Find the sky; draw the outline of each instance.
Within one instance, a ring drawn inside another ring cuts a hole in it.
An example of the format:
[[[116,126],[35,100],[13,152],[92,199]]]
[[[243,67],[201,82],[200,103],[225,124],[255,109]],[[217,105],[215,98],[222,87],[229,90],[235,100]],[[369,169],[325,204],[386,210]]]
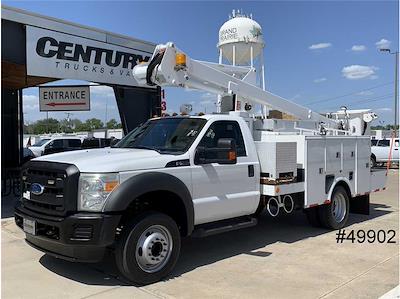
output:
[[[240,9],[247,14],[251,14],[263,29],[266,84],[268,90],[274,93],[319,112],[335,111],[344,104],[350,109],[372,108],[380,117],[376,124],[387,124],[393,122],[394,92],[394,55],[379,51],[379,48],[388,47],[394,51],[398,51],[398,3],[394,1],[248,1],[175,1],[145,1],[71,1],[67,2],[57,1],[46,2],[40,1],[2,1],[3,4],[54,17],[157,43],[172,41],[194,59],[218,62],[217,44],[219,27],[225,22],[233,9]],[[72,118],[84,119],[95,117],[102,119],[119,118],[112,90],[104,86],[91,87],[92,110],[88,112],[74,112]],[[167,110],[179,112],[180,104],[192,103],[195,111],[215,111],[215,96],[206,93],[166,88]],[[38,110],[38,91],[36,87],[24,90],[24,101],[25,121],[31,122],[46,116]],[[49,116],[61,119],[66,117],[64,112],[51,112]],[[73,82],[67,80],[56,84]]]

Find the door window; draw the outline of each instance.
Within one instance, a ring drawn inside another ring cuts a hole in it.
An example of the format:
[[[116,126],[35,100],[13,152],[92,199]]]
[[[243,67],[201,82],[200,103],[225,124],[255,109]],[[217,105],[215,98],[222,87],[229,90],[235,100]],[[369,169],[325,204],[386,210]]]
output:
[[[67,139],[67,147],[77,148],[81,147],[81,141],[78,139]]]
[[[389,147],[390,145],[390,140],[379,140],[378,145],[378,146],[385,147]]]
[[[215,121],[209,128],[206,133],[203,137],[199,145],[204,147],[209,148],[217,147],[218,139],[223,138],[231,138],[236,142],[237,155],[238,157],[242,156],[246,156],[246,152],[243,137],[240,128],[239,124],[235,121]]]
[[[52,148],[59,149],[64,147],[63,142],[63,140],[61,139],[56,139],[52,141],[51,141],[49,145],[51,149]]]

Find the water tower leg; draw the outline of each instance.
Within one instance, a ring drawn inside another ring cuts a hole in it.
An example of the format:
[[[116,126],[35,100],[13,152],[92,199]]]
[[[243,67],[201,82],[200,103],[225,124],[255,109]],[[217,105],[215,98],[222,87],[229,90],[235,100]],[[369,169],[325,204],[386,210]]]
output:
[[[265,77],[265,69],[264,60],[264,56],[263,51],[260,56],[261,67],[261,71],[262,85],[263,90],[266,90]],[[263,108],[263,117],[266,119],[269,113],[267,106],[264,105]]]
[[[217,113],[221,113],[221,108],[222,102],[221,104],[222,99],[221,95],[218,95],[217,98],[217,106],[216,104]],[[221,48],[219,50],[219,64],[222,64],[223,52]]]
[[[232,52],[233,54],[232,59],[232,63],[234,67],[236,64],[236,49],[235,45],[231,46],[233,47],[233,52]]]
[[[253,58],[254,60],[253,55],[253,46],[251,46],[250,49],[250,57],[251,67],[255,66],[254,65]]]

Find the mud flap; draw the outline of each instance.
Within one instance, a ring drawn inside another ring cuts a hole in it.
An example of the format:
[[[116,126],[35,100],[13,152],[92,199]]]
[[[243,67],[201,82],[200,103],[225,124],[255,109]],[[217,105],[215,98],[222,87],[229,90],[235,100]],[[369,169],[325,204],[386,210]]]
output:
[[[350,213],[358,214],[369,215],[370,213],[370,195],[368,194],[369,195],[364,195],[355,197],[350,200]]]

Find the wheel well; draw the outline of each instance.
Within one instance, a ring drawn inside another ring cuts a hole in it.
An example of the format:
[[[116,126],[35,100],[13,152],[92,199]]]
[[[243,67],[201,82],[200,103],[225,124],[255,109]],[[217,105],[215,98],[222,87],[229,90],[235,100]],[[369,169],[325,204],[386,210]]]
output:
[[[342,180],[340,181],[335,185],[334,190],[337,186],[341,186],[344,187],[349,198],[350,200],[352,196],[351,193],[351,191],[348,185],[345,181]]]
[[[371,157],[375,160],[376,160],[376,158],[375,154],[371,153]]]
[[[134,216],[146,211],[156,211],[164,213],[172,218],[177,224],[182,236],[186,236],[188,233],[188,226],[187,219],[186,210],[181,198],[173,192],[167,191],[153,191],[142,195],[132,201],[123,214],[121,220],[121,225],[130,220]]]

